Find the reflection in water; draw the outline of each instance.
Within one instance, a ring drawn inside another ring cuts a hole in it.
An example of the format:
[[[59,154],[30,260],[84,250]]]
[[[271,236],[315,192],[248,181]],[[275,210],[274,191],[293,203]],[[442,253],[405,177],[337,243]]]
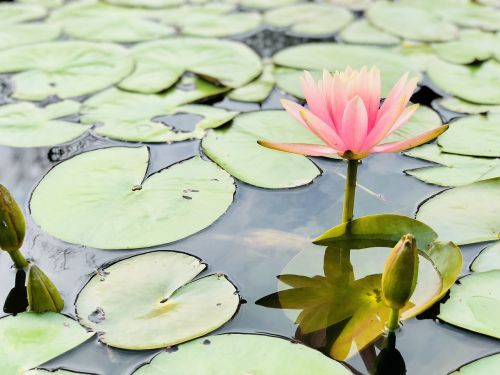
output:
[[[406,374],[406,366],[403,358],[401,354],[396,348],[396,334],[393,332],[389,332],[384,339],[384,344],[383,342],[382,349],[377,358],[376,366],[373,372],[374,375],[402,375]]]
[[[28,301],[26,285],[26,273],[23,269],[19,269],[16,273],[15,284],[7,296],[4,304],[3,311],[6,313],[15,315],[26,311],[28,307]]]

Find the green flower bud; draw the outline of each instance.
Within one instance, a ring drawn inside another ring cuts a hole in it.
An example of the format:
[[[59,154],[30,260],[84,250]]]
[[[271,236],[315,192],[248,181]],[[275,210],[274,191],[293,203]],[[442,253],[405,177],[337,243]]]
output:
[[[415,238],[410,234],[406,234],[400,240],[393,249],[386,262],[382,277],[382,292],[384,301],[388,307],[394,310],[398,310],[404,307],[414,292],[417,283],[418,271],[418,253]]]
[[[0,249],[10,252],[16,251],[20,249],[24,240],[26,225],[22,211],[8,190],[4,186],[0,184]]]
[[[28,300],[30,311],[39,313],[48,312],[60,312],[64,307],[64,302],[57,289],[48,277],[35,265],[31,265],[29,269],[27,287]]]

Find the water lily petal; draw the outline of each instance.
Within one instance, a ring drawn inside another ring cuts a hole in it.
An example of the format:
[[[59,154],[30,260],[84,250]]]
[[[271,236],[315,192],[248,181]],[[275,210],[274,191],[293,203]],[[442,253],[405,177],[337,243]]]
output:
[[[345,150],[344,143],[340,136],[335,129],[329,126],[325,123],[318,117],[312,113],[306,110],[302,110],[298,113],[306,124],[309,130],[312,132],[322,140],[328,145],[338,150]]]
[[[392,133],[402,126],[403,125],[412,117],[419,107],[419,104],[415,104],[406,108],[403,112],[399,117],[393,126],[387,134],[388,135]]]
[[[354,152],[357,152],[364,142],[367,133],[368,123],[368,115],[362,99],[358,95],[356,97],[350,100],[345,109],[342,120],[342,138],[344,142],[345,148]]]
[[[261,140],[257,142],[260,145],[271,149],[309,156],[323,156],[340,155],[339,151],[332,148],[328,146],[308,144],[292,143],[277,143]]]
[[[309,71],[305,71],[304,75],[301,79],[301,83],[302,89],[308,105],[312,113],[313,113],[327,123],[331,121],[330,120],[329,111],[327,110],[323,95],[322,96],[321,84],[318,85],[313,77]]]
[[[387,143],[373,147],[371,151],[373,153],[387,153],[403,151],[423,144],[428,142],[434,139],[440,135],[448,129],[448,125],[444,125],[429,131],[421,134],[413,138],[408,139],[403,141]]]
[[[332,91],[331,95],[330,110],[332,114],[334,126],[339,134],[342,126],[342,118],[344,111],[345,106],[347,103],[347,96],[343,79],[341,73],[336,72],[333,78]]]

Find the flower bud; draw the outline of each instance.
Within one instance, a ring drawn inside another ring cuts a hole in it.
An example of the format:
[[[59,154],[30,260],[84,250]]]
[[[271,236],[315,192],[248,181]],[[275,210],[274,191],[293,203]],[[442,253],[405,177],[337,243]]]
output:
[[[16,251],[21,248],[25,235],[26,225],[22,211],[8,190],[4,186],[0,184],[0,249],[10,252]]]
[[[386,262],[382,277],[382,292],[384,301],[390,309],[398,310],[404,307],[414,292],[417,283],[418,271],[418,253],[415,238],[410,234],[406,234],[400,240],[393,249]]]
[[[31,265],[28,273],[27,292],[30,311],[39,313],[48,312],[60,312],[64,307],[64,302],[57,289],[48,277],[35,265]]]

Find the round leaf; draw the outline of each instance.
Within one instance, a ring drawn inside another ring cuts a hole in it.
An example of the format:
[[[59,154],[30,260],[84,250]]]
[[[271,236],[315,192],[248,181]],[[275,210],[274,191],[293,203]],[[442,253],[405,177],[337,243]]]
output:
[[[481,272],[493,270],[500,270],[500,242],[498,241],[484,248],[480,254],[476,257],[471,266],[471,270],[475,272]]]
[[[448,374],[451,375],[487,375],[494,374],[500,367],[500,353],[492,355],[480,359],[470,363],[462,367],[455,372]]]
[[[400,40],[398,37],[385,32],[373,26],[366,19],[361,19],[354,22],[341,31],[340,36],[343,41],[350,44],[363,44],[386,45],[390,45],[399,44]]]
[[[149,153],[146,147],[135,148],[113,147],[81,154],[58,165],[45,176],[34,191],[30,204],[32,216],[42,229],[54,236],[67,242],[104,249],[129,249],[149,247],[175,241],[197,232],[209,226],[223,214],[232,202],[235,188],[232,178],[214,164],[195,157],[174,165],[150,176],[145,176],[148,167]]]
[[[102,272],[96,273],[80,293],[76,302],[77,313],[81,324],[98,333],[100,341],[114,347],[135,350],[155,349],[178,344],[206,334],[220,327],[232,318],[239,306],[239,298],[236,288],[224,275],[215,274],[191,281],[207,267],[199,259],[186,254],[169,251],[157,251],[131,257],[104,268]]]
[[[55,25],[51,25],[40,23],[28,23],[30,24],[10,25],[0,30],[0,50],[34,43],[50,41],[58,38],[61,32],[60,28]]]
[[[460,113],[473,114],[480,114],[490,112],[500,112],[500,105],[487,105],[477,104],[461,100],[458,98],[450,97],[448,98],[438,99],[437,102],[438,105],[447,110]]]
[[[182,0],[104,0],[108,3],[124,6],[138,7],[155,8],[159,8],[170,7],[183,4],[185,2]]]
[[[7,25],[11,25],[24,22],[43,18],[47,14],[47,10],[37,2],[36,4],[28,4],[4,3],[0,4],[0,23],[4,28]]]

